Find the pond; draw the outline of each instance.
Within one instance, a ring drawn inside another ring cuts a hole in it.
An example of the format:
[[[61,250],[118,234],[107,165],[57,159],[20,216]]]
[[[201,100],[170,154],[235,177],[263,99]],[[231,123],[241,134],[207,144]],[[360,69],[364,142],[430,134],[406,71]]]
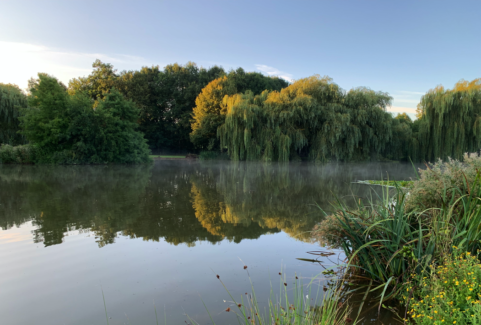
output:
[[[104,295],[110,324],[156,324],[155,310],[161,324],[185,324],[188,315],[201,324],[211,324],[205,305],[217,324],[238,324],[232,314],[224,311],[231,305],[229,295],[217,278],[217,273],[235,298],[250,291],[249,275],[252,280],[259,302],[267,301],[271,286],[278,288],[280,270],[291,280],[296,274],[308,281],[324,270],[320,264],[298,260],[314,258],[308,252],[323,249],[311,239],[309,232],[322,218],[321,208],[329,213],[336,198],[352,204],[355,200],[376,195],[370,186],[352,183],[357,180],[385,178],[403,180],[415,176],[412,165],[395,163],[363,164],[333,164],[318,166],[305,163],[286,165],[230,162],[210,163],[195,161],[171,160],[157,162],[148,166],[28,166],[0,165],[0,312],[2,324],[105,324]],[[334,266],[343,257],[339,250],[336,255],[318,259],[326,267]]]

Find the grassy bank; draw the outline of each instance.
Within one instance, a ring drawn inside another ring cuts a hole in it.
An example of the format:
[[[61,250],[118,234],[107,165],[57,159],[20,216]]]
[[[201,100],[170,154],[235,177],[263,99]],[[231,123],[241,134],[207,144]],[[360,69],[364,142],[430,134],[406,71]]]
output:
[[[149,157],[153,159],[184,159],[187,157],[184,155],[150,155]]]
[[[432,164],[425,170],[419,171],[419,178],[411,183],[405,189],[396,184],[396,194],[390,197],[386,189],[383,196],[368,202],[359,201],[356,209],[348,209],[341,201],[336,204],[337,212],[331,215],[327,215],[324,221],[316,227],[315,234],[325,244],[342,248],[348,259],[349,280],[371,280],[375,288],[382,290],[378,298],[380,307],[391,299],[404,304],[404,310],[396,312],[400,319],[417,324],[435,324],[450,321],[456,324],[478,324],[477,319],[481,319],[481,309],[473,304],[481,293],[478,288],[479,250],[481,246],[481,174],[481,158],[466,156],[463,163],[453,160]],[[434,306],[451,306],[443,315]],[[447,283],[458,290],[448,290]],[[436,294],[427,294],[426,287]]]

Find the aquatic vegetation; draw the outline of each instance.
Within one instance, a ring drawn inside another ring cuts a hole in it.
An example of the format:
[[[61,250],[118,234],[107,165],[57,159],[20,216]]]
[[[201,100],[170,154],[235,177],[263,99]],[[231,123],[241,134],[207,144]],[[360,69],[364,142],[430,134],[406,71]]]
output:
[[[470,185],[470,193],[462,196],[458,200],[444,204],[439,207],[425,210],[407,210],[407,197],[399,187],[393,198],[386,193],[379,204],[372,201],[365,205],[360,201],[356,209],[352,210],[339,203],[337,212],[327,217],[317,228],[315,233],[329,244],[341,247],[348,258],[348,266],[352,268],[358,276],[366,277],[374,280],[387,287],[392,287],[391,291],[385,291],[391,296],[397,296],[402,283],[408,280],[408,275],[412,272],[418,272],[434,262],[436,263],[449,254],[451,245],[461,246],[468,252],[475,254],[480,247],[481,233],[479,226],[481,222],[481,209],[479,205],[479,199],[481,192],[478,179]],[[454,207],[463,207],[458,210]]]
[[[384,186],[395,187],[397,186],[406,188],[406,187],[410,186],[413,182],[414,181],[405,181],[385,180],[380,180],[382,181],[376,180],[367,180],[365,181],[359,181],[360,184],[364,183],[374,185],[379,185]]]
[[[316,278],[311,279],[308,285],[304,287],[302,280],[296,275],[291,281],[283,272],[279,272],[280,278],[278,296],[274,293],[272,286],[267,308],[263,308],[262,303],[259,302],[256,296],[252,280],[248,272],[248,268],[245,264],[243,268],[247,273],[249,278],[251,289],[251,293],[246,293],[237,299],[233,296],[224,283],[219,275],[216,276],[232,300],[228,302],[229,306],[225,310],[225,312],[234,313],[240,324],[250,325],[253,324],[272,324],[285,325],[289,324],[308,325],[314,324],[331,325],[356,324],[358,320],[354,320],[348,317],[350,310],[347,299],[340,295],[339,286],[334,286],[328,290],[325,286],[321,293],[320,288],[313,290],[313,283]],[[197,322],[189,317],[189,320],[194,324],[198,324]],[[215,325],[212,315],[210,321]]]

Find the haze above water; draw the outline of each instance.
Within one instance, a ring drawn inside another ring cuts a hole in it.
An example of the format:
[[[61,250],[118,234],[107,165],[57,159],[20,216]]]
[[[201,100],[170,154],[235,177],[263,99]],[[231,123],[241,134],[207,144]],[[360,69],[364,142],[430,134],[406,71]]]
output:
[[[235,298],[250,291],[249,279],[243,267],[246,263],[260,302],[267,301],[271,283],[278,288],[278,272],[282,269],[291,279],[296,273],[308,279],[324,270],[318,264],[300,261],[295,258],[313,258],[307,252],[321,249],[310,238],[309,231],[323,218],[316,204],[328,212],[336,197],[353,203],[353,197],[370,197],[370,186],[351,183],[357,180],[385,178],[403,180],[415,176],[410,164],[336,164],[317,166],[305,163],[279,166],[254,163],[206,163],[195,161],[158,161],[152,166],[18,166],[0,165],[0,300],[4,302],[0,307],[1,322],[7,324],[106,324],[102,290],[104,294],[111,324],[156,324],[154,302],[162,325],[165,316],[168,324],[185,324],[188,315],[203,325],[210,323],[203,301],[218,324],[238,323],[225,309],[230,306],[228,295],[216,277],[218,273]],[[338,259],[322,260],[328,267]]]

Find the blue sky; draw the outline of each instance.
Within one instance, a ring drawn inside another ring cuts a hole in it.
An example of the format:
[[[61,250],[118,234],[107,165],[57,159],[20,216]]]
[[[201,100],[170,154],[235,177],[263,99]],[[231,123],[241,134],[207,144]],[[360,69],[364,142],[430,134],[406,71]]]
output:
[[[192,61],[201,66],[221,65],[227,69],[241,67],[248,71],[258,71],[294,80],[315,74],[328,75],[344,89],[362,86],[387,92],[394,97],[392,110],[413,113],[420,97],[428,90],[440,84],[451,88],[460,79],[470,80],[481,77],[481,1],[273,1],[211,1],[207,0],[187,1],[114,1],[108,0],[86,1],[42,1],[5,0],[0,3],[0,83],[18,83],[22,88],[26,87],[27,80],[38,72],[48,72],[67,83],[70,78],[87,75],[91,70],[91,63],[97,58],[113,64],[119,70],[138,69],[142,66],[159,65]]]

